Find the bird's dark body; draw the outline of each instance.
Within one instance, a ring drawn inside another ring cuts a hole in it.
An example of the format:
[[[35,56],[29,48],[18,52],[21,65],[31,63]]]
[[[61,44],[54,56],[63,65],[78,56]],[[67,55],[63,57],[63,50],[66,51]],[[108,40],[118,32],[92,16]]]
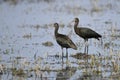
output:
[[[57,34],[56,36],[56,40],[59,45],[64,48],[72,48],[76,50],[77,49],[76,46],[68,36],[61,34]]]
[[[89,28],[79,27],[81,28],[76,28],[75,31],[75,33],[81,37],[86,40],[90,38],[94,38],[100,40],[98,39],[102,36],[91,29]]]
[[[72,48],[76,50],[77,50],[77,47],[76,46],[72,41],[67,35],[65,35],[58,33],[59,26],[58,23],[56,23],[54,24],[55,30],[54,34],[55,32],[55,37],[58,44],[61,46],[62,50],[62,57],[63,55],[63,48],[66,48],[66,55],[68,59],[68,54],[67,50],[68,48]]]
[[[87,39],[94,38],[98,40],[100,40],[98,39],[102,37],[102,36],[96,32],[89,28],[81,27],[78,28],[77,25],[78,27],[79,19],[77,18],[75,18],[74,30],[77,35],[83,38],[85,42],[89,40]],[[85,45],[85,52],[84,50],[85,54],[87,52],[88,54],[88,45]]]

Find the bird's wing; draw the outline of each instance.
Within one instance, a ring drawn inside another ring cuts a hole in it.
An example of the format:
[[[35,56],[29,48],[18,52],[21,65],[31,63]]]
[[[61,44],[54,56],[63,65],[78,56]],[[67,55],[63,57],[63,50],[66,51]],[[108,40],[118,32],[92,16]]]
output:
[[[83,34],[83,36],[88,38],[97,37],[99,34],[92,30],[93,29],[86,28],[82,28],[81,30],[81,34]]]
[[[58,43],[72,48],[74,46],[75,48],[75,45],[69,37],[65,35],[59,35],[56,39]]]
[[[64,35],[59,35],[56,39],[59,43],[64,44],[66,44],[70,43],[70,38],[69,40],[68,36]]]

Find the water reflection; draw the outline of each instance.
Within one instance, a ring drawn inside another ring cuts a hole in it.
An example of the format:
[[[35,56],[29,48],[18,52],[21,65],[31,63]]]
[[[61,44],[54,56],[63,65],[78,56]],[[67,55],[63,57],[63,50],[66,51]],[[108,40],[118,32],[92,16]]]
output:
[[[66,80],[71,78],[75,73],[77,69],[78,68],[72,67],[67,63],[69,62],[67,57],[65,64],[63,60],[62,61],[62,70],[61,70],[58,72],[57,73],[56,80]],[[64,65],[66,65],[65,69],[64,66]]]
[[[77,53],[77,57],[78,56],[76,60],[75,56],[73,60],[71,56],[69,56],[69,59],[65,58],[51,56],[46,58],[43,58],[36,56],[36,59],[32,61],[31,61],[25,60],[25,64],[26,62],[31,62],[28,65],[23,67],[23,64],[20,64],[22,60],[22,62],[23,62],[25,58],[18,57],[12,58],[11,62],[9,62],[8,64],[12,63],[13,66],[9,67],[8,66],[4,67],[4,65],[1,65],[2,74],[1,72],[0,77],[2,79],[22,80],[26,79],[35,80],[68,80],[74,80],[72,79],[79,80],[100,80],[112,78],[112,79],[117,80],[118,77],[119,79],[119,73],[118,69],[116,73],[116,69],[118,68],[114,68],[117,66],[118,67],[115,62],[106,60],[106,57],[105,59],[100,56],[91,55],[87,56],[84,54],[79,53],[79,57]],[[17,62],[18,63],[14,63],[15,59]],[[107,59],[109,59],[108,57]],[[102,62],[101,60],[102,58]],[[108,63],[105,63],[106,62]],[[110,77],[111,76],[113,77]]]

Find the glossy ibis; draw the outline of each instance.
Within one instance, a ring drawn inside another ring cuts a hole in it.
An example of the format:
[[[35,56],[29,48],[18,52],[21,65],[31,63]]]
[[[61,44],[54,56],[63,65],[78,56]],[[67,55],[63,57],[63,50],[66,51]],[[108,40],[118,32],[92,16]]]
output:
[[[69,48],[73,48],[73,49],[77,50],[77,47],[76,46],[70,38],[66,35],[60,34],[58,33],[59,25],[58,23],[54,23],[55,31],[54,30],[56,40],[59,45],[61,46],[62,52],[62,58],[63,56],[63,48],[66,48],[66,56],[68,59],[68,53],[67,49]]]
[[[74,30],[77,35],[83,38],[85,42],[85,46],[84,53],[89,53],[88,52],[88,39],[93,38],[97,39],[98,41],[100,37],[101,39],[102,36],[96,32],[89,28],[81,27],[77,28],[79,27],[77,27],[79,23],[79,19],[77,18],[75,18],[74,23],[75,21],[74,26]],[[86,51],[87,49],[87,52]]]

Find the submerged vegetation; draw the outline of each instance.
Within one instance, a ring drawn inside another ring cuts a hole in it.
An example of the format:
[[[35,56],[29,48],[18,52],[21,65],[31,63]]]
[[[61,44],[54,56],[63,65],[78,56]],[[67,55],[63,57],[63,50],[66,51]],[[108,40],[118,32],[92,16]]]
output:
[[[53,43],[49,41],[42,43],[42,45],[47,46],[53,46]]]
[[[42,58],[38,56],[35,60],[31,61],[21,57],[12,58],[11,62],[7,63],[4,63],[0,65],[0,70],[2,74],[3,75],[7,74],[11,74],[12,76],[16,76],[28,78],[31,77],[32,79],[36,77],[36,78],[40,79],[42,78],[63,79],[69,79],[77,71],[84,74],[80,78],[86,79],[85,78],[91,79],[93,77],[95,78],[96,75],[102,77],[96,77],[96,79],[102,79],[111,78],[113,79],[120,78],[119,73],[120,75],[120,68],[119,63],[120,57],[117,55],[106,56],[100,55],[87,55],[80,53],[78,53],[74,55],[71,55],[72,57],[77,58],[77,59],[73,61],[69,60],[62,62],[61,59],[58,59],[54,57],[46,56],[50,58],[48,59],[53,61],[52,62],[48,61],[47,62],[48,58]],[[54,76],[50,77],[46,77],[52,73],[58,73],[56,77]],[[64,67],[65,66],[60,66],[63,68],[58,68],[57,69],[56,64],[59,65],[67,65]],[[62,76],[62,75],[66,75],[67,76]],[[109,76],[107,75],[105,74],[109,74]],[[8,61],[10,61],[9,59]],[[89,58],[86,58],[87,57]],[[11,63],[13,64],[10,64]],[[78,66],[75,66],[76,65]],[[68,74],[65,74],[66,73]]]
[[[0,28],[1,32],[0,37],[0,78],[4,80],[26,80],[24,79],[33,80],[89,80],[120,80],[120,35],[119,20],[118,18],[120,13],[118,4],[120,1],[118,0],[113,0],[109,1],[105,0],[88,0],[85,3],[84,0],[80,0],[80,3],[73,0],[70,1],[68,0],[64,2],[64,0],[60,1],[54,0],[27,0],[29,1],[23,0],[1,0],[0,2],[1,6],[0,11],[1,11],[0,16],[1,14],[0,21],[1,26]],[[102,36],[103,44],[95,40],[91,40],[89,46],[91,47],[91,51],[87,54],[82,53],[84,46],[84,41],[76,36],[73,30],[73,26],[68,22],[74,19],[72,18],[77,16],[80,17],[80,26],[86,26],[98,31]],[[78,48],[78,50],[69,50],[69,59],[63,58],[62,61],[61,53],[59,45],[55,42],[54,31],[53,23],[58,21],[60,25],[60,33],[63,33],[67,35],[74,41]],[[9,16],[8,13],[3,13],[7,11],[11,12]],[[10,22],[5,20],[8,20],[10,17]],[[60,4],[61,1],[64,4]],[[11,7],[12,4],[15,7]],[[11,22],[12,18],[14,20]],[[26,5],[27,2],[27,7]]]

